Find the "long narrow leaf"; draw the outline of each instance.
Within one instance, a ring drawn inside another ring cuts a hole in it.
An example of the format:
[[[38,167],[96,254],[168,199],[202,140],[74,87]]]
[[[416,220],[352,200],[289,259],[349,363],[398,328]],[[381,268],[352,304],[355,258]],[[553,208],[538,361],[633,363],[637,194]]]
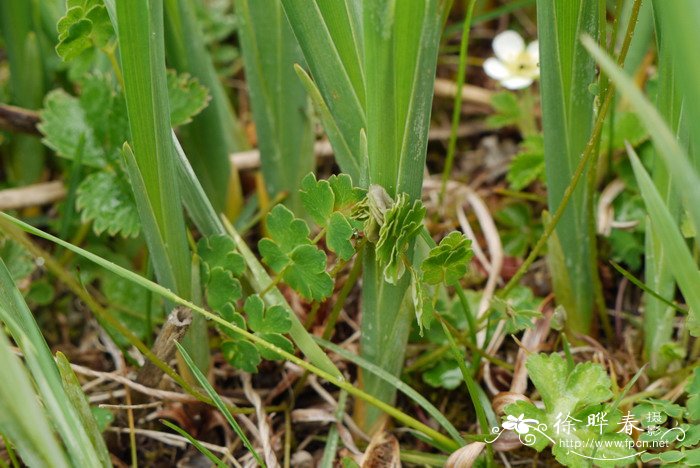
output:
[[[693,256],[686,242],[650,178],[632,147],[628,145],[627,151],[632,163],[633,169],[651,221],[652,228],[667,247],[669,254],[669,260],[670,268],[690,308],[688,325],[692,334],[700,337],[700,320],[698,316],[700,309],[700,273],[694,261]]]

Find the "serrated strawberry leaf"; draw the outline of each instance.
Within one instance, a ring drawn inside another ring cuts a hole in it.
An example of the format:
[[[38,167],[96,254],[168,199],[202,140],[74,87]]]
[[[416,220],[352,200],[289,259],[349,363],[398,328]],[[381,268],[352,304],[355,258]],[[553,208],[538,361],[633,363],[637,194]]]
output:
[[[233,276],[231,272],[221,267],[216,267],[209,270],[209,276],[206,288],[206,294],[207,302],[212,309],[220,313],[228,303],[232,303],[241,298],[242,292],[241,284],[238,279]]]
[[[290,330],[292,323],[289,317],[289,312],[283,307],[279,305],[275,305],[266,308],[262,299],[257,295],[250,295],[243,306],[248,318],[248,324],[251,330],[257,333],[264,334],[275,334],[286,333]]]
[[[327,227],[326,238],[328,248],[335,253],[343,260],[348,260],[354,255],[355,251],[353,244],[350,241],[355,231],[346,216],[339,212],[335,212],[330,215],[330,220]]]
[[[448,285],[453,285],[461,279],[466,274],[469,263],[473,255],[471,248],[471,241],[462,234],[458,232],[454,231],[442,240],[439,245],[431,249],[428,256],[421,265],[421,269],[423,273],[423,279],[426,283],[435,285],[441,283]]]
[[[515,155],[511,163],[506,177],[512,189],[518,191],[525,188],[538,179],[544,181],[545,176],[544,147],[543,139],[542,135],[534,135],[526,138],[522,144],[523,148],[521,152]]]
[[[92,125],[88,120],[78,98],[70,95],[61,89],[48,92],[44,102],[44,108],[40,113],[41,123],[37,126],[44,136],[43,140],[44,144],[56,152],[59,156],[69,159],[73,159],[78,151],[80,139],[84,138],[82,157],[82,164],[94,167],[103,167],[108,161],[101,143],[96,139]]]
[[[104,171],[90,174],[79,185],[76,194],[76,205],[80,213],[83,222],[92,222],[93,231],[98,235],[106,231],[111,236],[119,234],[125,237],[136,237],[140,231],[140,219],[131,188],[126,180],[117,173]]]
[[[224,357],[233,367],[251,373],[257,373],[257,368],[261,361],[261,357],[256,346],[246,341],[240,340],[235,341],[226,341],[221,344],[221,350]]]
[[[324,180],[316,180],[314,173],[310,173],[302,179],[300,193],[300,198],[305,209],[311,218],[320,226],[325,227],[329,221],[329,218],[334,209],[335,197],[334,193],[328,181]]]
[[[203,279],[206,283],[208,280],[209,271],[214,268],[220,267],[228,271],[235,277],[240,277],[243,273],[245,269],[245,263],[243,257],[235,251],[235,242],[228,235],[214,235],[216,236],[204,237],[198,243],[198,253],[202,260],[205,274]]]
[[[263,339],[289,353],[294,353],[294,347],[290,340],[279,334],[273,333],[275,334],[257,334]],[[258,346],[258,351],[263,359],[272,360],[280,360],[284,358],[277,353],[261,346]]]
[[[167,73],[168,92],[170,111],[170,120],[173,127],[180,126],[191,122],[193,117],[200,113],[208,104],[210,100],[210,96],[208,90],[196,79],[185,73],[179,74],[169,69]]]

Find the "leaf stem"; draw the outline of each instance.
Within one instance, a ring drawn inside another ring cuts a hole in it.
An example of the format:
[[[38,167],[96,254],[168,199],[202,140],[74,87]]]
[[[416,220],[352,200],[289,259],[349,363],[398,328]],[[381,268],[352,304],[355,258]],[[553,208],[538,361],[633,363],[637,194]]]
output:
[[[451,126],[450,138],[448,144],[447,156],[442,176],[442,180],[438,204],[442,206],[446,190],[447,182],[453,166],[456,149],[457,131],[460,123],[462,102],[462,89],[464,85],[467,67],[467,54],[469,43],[469,35],[472,19],[473,12],[476,0],[466,0],[466,16],[462,26],[463,26],[460,45],[459,62],[456,87]]]

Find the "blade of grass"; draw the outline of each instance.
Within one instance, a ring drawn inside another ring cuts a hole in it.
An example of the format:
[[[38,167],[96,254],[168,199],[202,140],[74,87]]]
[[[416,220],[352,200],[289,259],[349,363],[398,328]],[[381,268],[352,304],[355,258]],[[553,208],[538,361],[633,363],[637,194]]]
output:
[[[459,126],[462,109],[462,101],[463,93],[458,93],[455,93],[453,108],[450,136],[448,143],[447,154],[442,176],[442,180],[439,197],[439,204],[442,205],[446,189],[448,179],[451,174],[456,150],[457,132]],[[469,35],[474,7],[477,0],[466,0],[465,4],[466,12],[465,18],[461,35],[459,55],[459,63],[457,71],[456,89],[462,89],[464,85],[467,68],[467,55],[469,43]]]
[[[694,336],[700,335],[700,318],[698,314],[700,310],[700,290],[697,286],[700,282],[700,273],[695,262],[694,258],[683,237],[652,181],[632,147],[627,144],[627,151],[632,163],[633,169],[650,218],[652,228],[668,248],[669,258],[670,268],[689,306],[689,328]]]
[[[303,177],[315,168],[315,156],[313,150],[314,135],[312,130],[309,104],[304,87],[297,77],[294,65],[303,61],[301,52],[283,10],[281,3],[277,0],[236,0],[236,11],[239,22],[238,34],[240,39],[246,77],[252,108],[266,189],[271,197],[285,191],[289,195],[285,202],[295,213],[302,214],[302,209],[298,188]]]
[[[5,334],[4,327],[0,327],[0,396],[0,430],[7,439],[12,443],[22,459],[28,466],[54,466],[58,468],[69,467],[67,455],[55,436],[51,429],[52,425],[45,414],[30,380],[28,373],[17,356],[12,352],[9,341]],[[0,267],[5,268],[4,262]]]
[[[231,427],[241,440],[244,445],[253,456],[260,466],[266,466],[261,457],[254,448],[244,432],[231,413],[226,405],[216,391],[208,381],[206,377],[197,366],[185,349],[181,344],[175,341],[175,345],[178,349],[188,367],[204,390],[209,396],[227,421]]]
[[[358,388],[342,377],[319,368],[282,349],[260,337],[240,328],[235,325],[191,302],[179,296],[171,290],[144,278],[132,271],[115,264],[79,247],[73,245],[26,223],[1,211],[0,218],[7,220],[25,231],[63,247],[123,278],[137,284],[169,301],[186,307],[257,345],[281,356],[285,359],[313,373],[339,388],[345,390],[350,394],[375,406],[408,427],[416,430],[430,438],[440,445],[455,450],[460,447],[454,441],[423,423]]]
[[[36,3],[24,0],[3,0],[0,4],[0,30],[4,39],[4,50],[7,56],[10,73],[9,81],[12,103],[28,109],[41,109],[45,88],[45,61],[42,56],[39,25],[35,21],[39,13]],[[19,185],[26,185],[37,181],[44,170],[44,148],[40,140],[33,136],[25,135],[15,135],[9,150],[9,158],[3,158],[10,180]]]
[[[169,428],[173,430],[183,437],[187,439],[194,447],[215,465],[219,468],[226,468],[228,465],[219,458],[207,448],[199,441],[193,437],[186,431],[180,427],[174,424],[169,421],[161,419],[160,422]]]
[[[26,366],[32,377],[46,412],[64,443],[72,463],[78,466],[101,466],[101,459],[83,426],[76,410],[72,405],[62,385],[60,376],[52,355],[31,312],[27,306],[20,291],[16,287],[3,261],[0,260],[0,320],[5,323],[10,333],[25,357]]]
[[[559,206],[575,171],[578,162],[592,133],[593,117],[593,94],[589,92],[588,87],[595,77],[595,64],[585,52],[579,41],[581,34],[587,33],[595,38],[598,21],[598,1],[576,0],[561,2],[554,0],[537,0],[537,11],[540,51],[542,114],[544,135],[546,175],[548,182],[548,199],[550,212],[555,212]],[[571,331],[588,333],[591,326],[594,294],[592,277],[594,270],[591,258],[589,235],[589,218],[587,208],[585,186],[579,186],[573,193],[569,204],[556,228],[565,258],[571,284],[559,288],[555,293],[560,302],[568,295],[572,302],[562,304],[569,311],[567,325]]]
[[[202,32],[191,4],[191,0],[165,0],[166,24],[166,41],[167,55],[170,62],[178,71],[186,72],[197,78],[209,91],[212,98],[207,107],[188,125],[179,130],[193,167],[207,194],[218,212],[224,212],[229,216],[237,215],[243,205],[243,201],[238,173],[232,171],[229,156],[232,152],[248,149],[249,144],[224,87],[217,73],[210,55],[205,45]]]
[[[466,443],[458,431],[445,417],[441,412],[424,397],[419,393],[400,379],[380,367],[353,353],[329,341],[316,337],[316,341],[323,347],[327,349],[371,373],[376,375],[380,378],[411,399],[422,408],[439,423],[453,439],[456,442],[462,445]]]
[[[652,289],[647,285],[638,279],[630,272],[614,261],[610,259],[610,264],[622,275],[626,278],[633,284],[650,296],[652,296],[660,302],[673,309],[683,314],[687,314],[687,310],[681,307]]]
[[[142,179],[145,194],[135,189],[134,193],[144,227],[147,231],[146,237],[158,280],[184,297],[191,298],[191,284],[190,255],[186,238],[186,232],[176,174],[176,163],[171,134],[164,53],[163,0],[150,0],[146,2],[135,0],[117,1],[117,13],[118,33],[129,123],[134,149],[134,160]],[[191,354],[196,357],[198,365],[205,369],[208,365],[208,345],[205,327],[195,327],[186,335],[185,342]],[[132,169],[132,185],[139,183]],[[147,219],[152,211],[154,221]],[[199,336],[193,336],[193,332],[199,332]]]
[[[361,56],[362,50],[361,27],[354,2],[350,0],[319,0],[311,2],[300,2],[296,0],[282,0],[282,4],[319,92],[324,98],[328,111],[327,118],[332,119],[333,125],[339,129],[339,133],[329,133],[329,138],[334,148],[347,146],[351,152],[345,154],[349,160],[344,163],[340,159],[342,171],[350,174],[353,180],[359,180],[360,154],[360,130],[366,127],[364,110],[365,90]]]

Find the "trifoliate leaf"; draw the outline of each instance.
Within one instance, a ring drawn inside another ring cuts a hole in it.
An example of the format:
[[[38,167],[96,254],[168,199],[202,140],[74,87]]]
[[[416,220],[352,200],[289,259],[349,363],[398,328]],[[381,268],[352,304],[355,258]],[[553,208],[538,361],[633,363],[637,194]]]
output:
[[[513,190],[520,191],[528,186],[536,180],[544,180],[545,174],[544,151],[544,144],[542,135],[534,135],[526,138],[522,144],[522,151],[515,156],[510,165],[506,178]]]
[[[407,194],[403,193],[397,197],[396,202],[383,213],[383,221],[379,229],[379,236],[376,246],[376,257],[384,269],[384,277],[386,281],[396,285],[405,272],[404,258],[412,242],[420,232],[423,226],[422,222],[425,215],[425,208],[420,200],[410,201]],[[382,206],[376,205],[380,210]]]
[[[248,325],[254,332],[263,334],[286,333],[290,330],[292,322],[289,316],[289,312],[282,306],[276,305],[266,308],[262,299],[257,295],[252,295],[247,298],[244,306],[244,310],[248,317]]]
[[[285,206],[277,205],[269,214],[267,218],[267,227],[271,237],[261,239],[258,244],[259,250],[264,262],[280,275],[287,284],[298,292],[306,299],[321,300],[332,293],[333,281],[325,270],[326,266],[326,254],[313,246],[308,238],[309,228],[303,220],[297,219]]]
[[[209,270],[209,278],[206,287],[206,294],[207,302],[212,309],[216,311],[221,311],[228,303],[232,303],[241,298],[242,292],[241,284],[238,279],[233,276],[231,272],[221,267],[216,267]]]
[[[245,269],[245,265],[243,257],[236,252],[235,242],[228,235],[216,235],[203,238],[198,242],[198,253],[202,260],[205,271],[204,282],[208,282],[208,273],[212,268],[220,267],[228,271],[235,277],[240,277],[243,273]]]
[[[442,240],[439,245],[430,250],[428,257],[423,262],[421,266],[423,274],[423,279],[426,283],[435,285],[441,283],[448,285],[452,285],[459,281],[466,274],[469,263],[473,255],[471,248],[471,240],[467,239],[464,235],[458,232],[454,231]]]
[[[351,177],[347,174],[339,174],[328,177],[328,183],[329,183],[334,195],[334,210],[338,211],[347,209],[352,207],[363,199],[366,195],[366,191],[362,189],[354,187]]]
[[[259,334],[259,336],[271,344],[276,346],[289,353],[294,353],[294,346],[288,339],[280,334],[273,333],[271,334]],[[272,360],[279,360],[284,358],[277,353],[262,346],[258,345],[257,347],[259,353],[263,359]]]
[[[329,249],[338,255],[341,259],[346,260],[350,259],[354,255],[355,250],[350,240],[354,234],[354,230],[346,216],[339,212],[335,212],[331,214],[327,229],[326,236],[327,244]]]
[[[286,283],[307,299],[311,299],[319,301],[329,296],[333,291],[333,281],[330,276],[326,271],[326,254],[313,246],[309,245],[305,245],[297,248],[291,254],[292,267],[283,273],[283,278]]]
[[[58,21],[57,28],[59,42],[56,47],[57,54],[66,62],[73,60],[86,50],[94,46],[100,48],[106,46],[114,33],[106,7],[101,2],[91,1],[83,2],[68,2],[68,8],[65,15]]]
[[[492,116],[488,117],[486,122],[489,127],[496,128],[500,128],[518,123],[521,117],[521,109],[515,94],[507,91],[503,91],[493,95],[491,99],[491,104],[495,112]]]
[[[175,127],[189,123],[195,115],[199,114],[208,104],[210,97],[208,90],[196,79],[187,74],[179,74],[169,69],[167,75],[170,116],[171,125]]]
[[[314,221],[320,226],[325,227],[329,221],[329,217],[333,211],[335,199],[334,193],[328,181],[324,180],[316,180],[314,173],[310,173],[304,177],[301,183],[300,197],[304,208]]]
[[[82,222],[92,222],[93,229],[96,234],[106,232],[111,236],[119,234],[125,237],[136,237],[140,230],[140,221],[137,209],[130,186],[123,176],[107,171],[91,173],[80,184],[77,190],[76,205],[81,214]]]
[[[232,366],[245,372],[253,373],[257,373],[257,368],[261,361],[260,355],[256,346],[246,341],[240,340],[236,341],[226,341],[221,344],[221,350],[224,357]]]
[[[311,243],[308,237],[310,232],[308,226],[305,221],[294,217],[293,213],[288,209],[282,205],[276,205],[267,216],[266,221],[267,229],[270,234],[271,239],[277,244],[282,252],[287,253],[291,252],[297,246]]]

